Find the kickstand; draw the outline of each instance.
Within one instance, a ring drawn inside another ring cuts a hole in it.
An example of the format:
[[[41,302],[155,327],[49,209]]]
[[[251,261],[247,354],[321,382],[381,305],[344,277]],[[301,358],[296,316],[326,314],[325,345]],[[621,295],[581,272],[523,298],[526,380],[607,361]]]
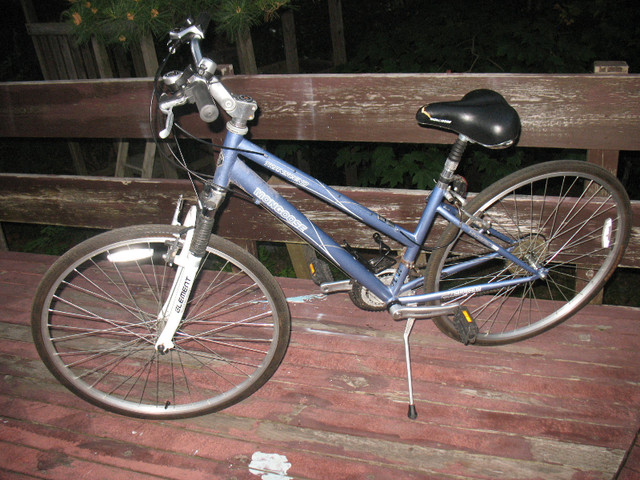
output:
[[[413,328],[415,322],[415,318],[409,318],[407,321],[404,333],[404,342],[405,352],[407,371],[409,394],[409,400],[408,417],[411,419],[417,419],[417,412],[415,407],[413,395],[411,366],[410,353],[409,337]]]

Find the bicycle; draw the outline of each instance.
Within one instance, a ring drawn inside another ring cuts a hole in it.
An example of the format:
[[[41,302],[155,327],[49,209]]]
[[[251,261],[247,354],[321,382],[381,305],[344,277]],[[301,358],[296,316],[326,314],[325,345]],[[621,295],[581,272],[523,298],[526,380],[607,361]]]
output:
[[[407,320],[403,337],[407,370],[410,419],[417,416],[413,395],[409,339],[416,319],[430,319],[448,336],[465,344],[494,345],[524,340],[554,327],[581,309],[599,292],[620,261],[629,238],[631,221],[629,197],[616,178],[601,168],[581,161],[553,161],[525,168],[500,180],[472,198],[467,198],[464,179],[454,173],[469,142],[496,149],[514,145],[520,133],[519,115],[498,92],[476,89],[457,101],[431,103],[419,109],[416,118],[422,126],[445,128],[458,134],[414,231],[410,231],[382,217],[247,140],[245,136],[258,108],[253,98],[232,94],[215,75],[217,64],[202,55],[200,47],[207,23],[198,19],[171,33],[168,59],[182,45],[189,45],[193,64],[184,70],[156,76],[154,100],[166,119],[160,137],[167,138],[176,127],[174,108],[195,103],[203,121],[215,121],[221,107],[230,119],[213,178],[191,178],[204,181],[196,204],[190,208],[182,224],[178,220],[182,206],[179,200],[172,224],[132,226],[103,233],[74,247],[56,261],[38,286],[32,312],[32,331],[38,352],[51,373],[76,395],[100,407],[121,414],[145,418],[182,418],[218,411],[239,402],[258,390],[276,371],[288,347],[292,320],[284,293],[268,270],[245,250],[212,233],[216,215],[229,191],[244,193],[285,224],[348,275],[349,280],[320,283],[323,293],[348,292],[356,305],[366,310],[387,310],[394,320]],[[271,188],[249,165],[253,163],[310,193],[376,231],[381,254],[375,261],[363,261],[347,246],[341,246]],[[436,216],[449,223],[433,249],[424,246]],[[397,259],[379,236],[383,235],[404,246]],[[418,271],[417,258],[424,252],[429,255],[424,272]],[[180,154],[174,158],[186,167]]]

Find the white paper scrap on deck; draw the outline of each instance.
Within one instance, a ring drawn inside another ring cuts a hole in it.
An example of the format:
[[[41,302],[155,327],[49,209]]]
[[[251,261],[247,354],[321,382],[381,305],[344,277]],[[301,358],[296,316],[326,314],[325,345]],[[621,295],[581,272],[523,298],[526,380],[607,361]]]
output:
[[[250,473],[257,475],[261,475],[262,480],[291,480],[291,477],[286,476],[286,474],[291,465],[288,461],[286,456],[277,454],[271,454],[259,452],[255,452],[252,456],[252,460],[249,466]]]

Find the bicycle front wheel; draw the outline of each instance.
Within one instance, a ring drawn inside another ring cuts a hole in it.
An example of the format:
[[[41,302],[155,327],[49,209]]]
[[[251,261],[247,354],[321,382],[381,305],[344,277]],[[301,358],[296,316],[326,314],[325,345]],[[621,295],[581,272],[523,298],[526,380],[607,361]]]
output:
[[[443,300],[442,304],[458,303],[466,306],[480,328],[476,343],[485,345],[509,343],[526,339],[543,332],[565,320],[589,302],[600,291],[619,263],[629,238],[631,222],[629,197],[617,179],[600,167],[582,161],[554,161],[532,166],[510,175],[492,185],[467,203],[465,210],[489,224],[502,237],[494,236],[493,240],[530,265],[548,269],[548,275],[536,281],[482,293],[473,293],[473,286],[529,276],[524,268],[495,255],[492,251],[452,225],[446,229],[428,262],[425,278],[425,291],[442,291],[460,287],[470,287],[464,295]],[[458,339],[455,327],[447,316],[435,318],[436,325],[449,336]]]
[[[159,316],[174,279],[176,267],[166,262],[168,250],[181,244],[180,227],[162,226],[136,226],[111,231],[87,240],[62,256],[45,275],[37,291],[32,312],[32,330],[37,350],[50,371],[75,394],[104,409],[126,415],[145,418],[183,418],[217,411],[238,402],[253,393],[271,377],[285,355],[290,335],[290,314],[283,292],[264,266],[252,256],[234,244],[217,236],[212,236],[188,302],[182,322],[173,340],[175,348],[162,355],[154,346],[163,326]]]

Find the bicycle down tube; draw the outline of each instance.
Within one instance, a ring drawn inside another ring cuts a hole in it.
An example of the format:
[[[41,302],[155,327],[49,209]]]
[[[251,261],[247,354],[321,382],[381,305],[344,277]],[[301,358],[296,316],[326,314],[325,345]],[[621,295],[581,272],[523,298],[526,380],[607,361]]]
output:
[[[457,218],[443,201],[444,191],[436,185],[428,199],[424,210],[414,232],[409,231],[395,224],[305,173],[297,170],[287,163],[240,136],[229,132],[219,159],[214,181],[217,185],[226,188],[230,182],[240,187],[265,208],[289,226],[300,236],[355,280],[367,288],[387,304],[396,300],[404,304],[437,300],[460,294],[460,289],[400,297],[401,293],[419,287],[422,279],[405,284],[410,268],[417,257],[433,223],[437,213],[493,250],[495,254],[488,254],[486,260],[499,255],[528,271],[531,276],[474,287],[474,292],[493,290],[529,282],[544,275],[491,240]],[[390,285],[384,284],[356,258],[273,189],[240,159],[238,150],[246,158],[302,189],[323,200],[331,206],[348,214],[375,230],[388,236],[405,247],[404,260],[399,266]],[[503,240],[512,241],[492,230],[491,233]]]

